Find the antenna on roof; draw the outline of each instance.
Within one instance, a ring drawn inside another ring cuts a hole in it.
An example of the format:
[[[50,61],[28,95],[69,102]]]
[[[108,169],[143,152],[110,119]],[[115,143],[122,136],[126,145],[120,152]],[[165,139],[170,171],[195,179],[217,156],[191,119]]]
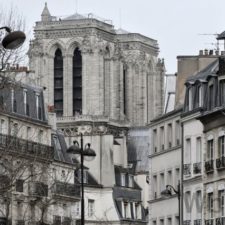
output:
[[[202,34],[197,34],[200,35],[212,36],[216,36],[216,38],[217,38],[219,34],[217,33],[200,33]],[[219,40],[217,39],[216,43],[210,43],[214,45],[215,45],[217,51],[221,50],[220,49],[219,47],[220,43],[219,45]]]

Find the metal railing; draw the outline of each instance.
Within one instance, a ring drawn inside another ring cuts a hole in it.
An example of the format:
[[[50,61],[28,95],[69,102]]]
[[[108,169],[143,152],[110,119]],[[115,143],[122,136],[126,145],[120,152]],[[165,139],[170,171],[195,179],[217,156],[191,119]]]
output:
[[[225,157],[223,156],[219,157],[221,158],[216,159],[216,167],[217,169],[221,169],[225,168]]]
[[[54,154],[54,150],[52,146],[44,145],[39,143],[21,139],[15,136],[0,134],[0,151],[9,152],[14,152],[19,155],[27,155],[35,157],[39,157],[45,159],[53,159]]]
[[[194,221],[194,225],[201,225],[202,224],[202,220],[201,219],[197,219],[195,220]]]
[[[216,225],[225,225],[225,217],[220,217],[215,219],[216,223]]]
[[[214,161],[215,160],[209,160],[205,162],[205,169],[207,173],[209,172],[213,172],[214,170],[214,163],[213,165]]]
[[[193,166],[193,173],[196,174],[200,174],[201,172],[201,164],[202,166],[201,162],[197,162],[199,163],[194,163]]]
[[[56,195],[65,196],[69,197],[73,197],[80,198],[80,185],[78,185],[67,183],[57,181],[55,184],[53,192]]]
[[[41,182],[29,182],[29,194],[32,196],[47,197],[48,195],[48,185]]]
[[[183,223],[183,225],[190,225],[191,224],[191,220],[184,220]]]
[[[191,164],[184,164],[183,167],[183,171],[184,175],[190,175],[191,173]]]
[[[214,223],[214,219],[207,219],[209,220],[205,220],[205,225],[213,225]]]

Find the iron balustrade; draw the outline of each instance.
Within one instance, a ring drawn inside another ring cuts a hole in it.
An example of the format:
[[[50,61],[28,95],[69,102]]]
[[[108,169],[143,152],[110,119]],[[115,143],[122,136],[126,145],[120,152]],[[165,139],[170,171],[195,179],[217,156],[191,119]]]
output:
[[[201,225],[202,224],[202,220],[200,219],[196,219],[198,220],[194,220],[194,225]]]
[[[191,220],[184,220],[183,223],[183,225],[190,225],[191,224]]]
[[[190,175],[191,173],[191,164],[184,164],[183,167],[183,171],[184,175]]]
[[[216,218],[216,225],[225,225],[225,217],[219,217],[221,218]]]
[[[221,158],[216,159],[216,168],[219,169],[224,169],[225,167],[225,157],[223,156],[219,157]]]
[[[209,220],[205,220],[205,225],[213,225],[214,224],[214,220],[212,219],[207,219]]]
[[[73,197],[80,198],[80,185],[78,185],[62,182],[57,181],[55,184],[54,189],[54,191],[53,191],[55,195],[65,196],[69,197]]]
[[[215,160],[209,160],[205,162],[205,168],[206,172],[213,172],[214,170],[214,163],[213,165],[214,161]]]
[[[201,172],[201,162],[197,162],[199,163],[194,163],[193,166],[193,173],[196,174],[200,174]]]
[[[43,183],[44,182],[37,182],[33,181],[35,182],[29,182],[29,194],[32,196],[47,197],[48,195],[48,185]]]
[[[15,153],[19,155],[27,155],[35,157],[39,157],[48,160],[53,159],[54,154],[54,150],[52,146],[50,146],[31,141],[26,140],[13,136],[8,135],[0,134],[0,151]]]

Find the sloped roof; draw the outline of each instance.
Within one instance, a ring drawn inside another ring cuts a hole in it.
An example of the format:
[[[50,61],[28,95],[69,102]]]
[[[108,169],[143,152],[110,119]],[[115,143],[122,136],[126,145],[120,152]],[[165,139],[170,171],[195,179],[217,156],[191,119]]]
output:
[[[224,40],[225,38],[225,31],[222,32],[222,33],[217,36],[217,40]]]
[[[214,61],[198,73],[197,74],[190,77],[186,80],[186,84],[189,83],[193,83],[197,81],[197,80],[202,81],[207,81],[208,77],[215,75],[216,75],[217,72],[219,68],[219,61],[218,59],[214,59],[216,60]]]
[[[116,34],[126,34],[131,33],[121,28],[120,28],[116,30]]]

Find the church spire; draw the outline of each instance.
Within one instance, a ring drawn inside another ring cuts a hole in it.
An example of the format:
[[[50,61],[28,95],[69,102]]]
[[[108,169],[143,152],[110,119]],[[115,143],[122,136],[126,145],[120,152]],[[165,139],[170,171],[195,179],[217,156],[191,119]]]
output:
[[[44,21],[51,21],[51,15],[49,11],[47,6],[47,2],[45,2],[45,6],[42,12],[41,16],[41,20]]]

